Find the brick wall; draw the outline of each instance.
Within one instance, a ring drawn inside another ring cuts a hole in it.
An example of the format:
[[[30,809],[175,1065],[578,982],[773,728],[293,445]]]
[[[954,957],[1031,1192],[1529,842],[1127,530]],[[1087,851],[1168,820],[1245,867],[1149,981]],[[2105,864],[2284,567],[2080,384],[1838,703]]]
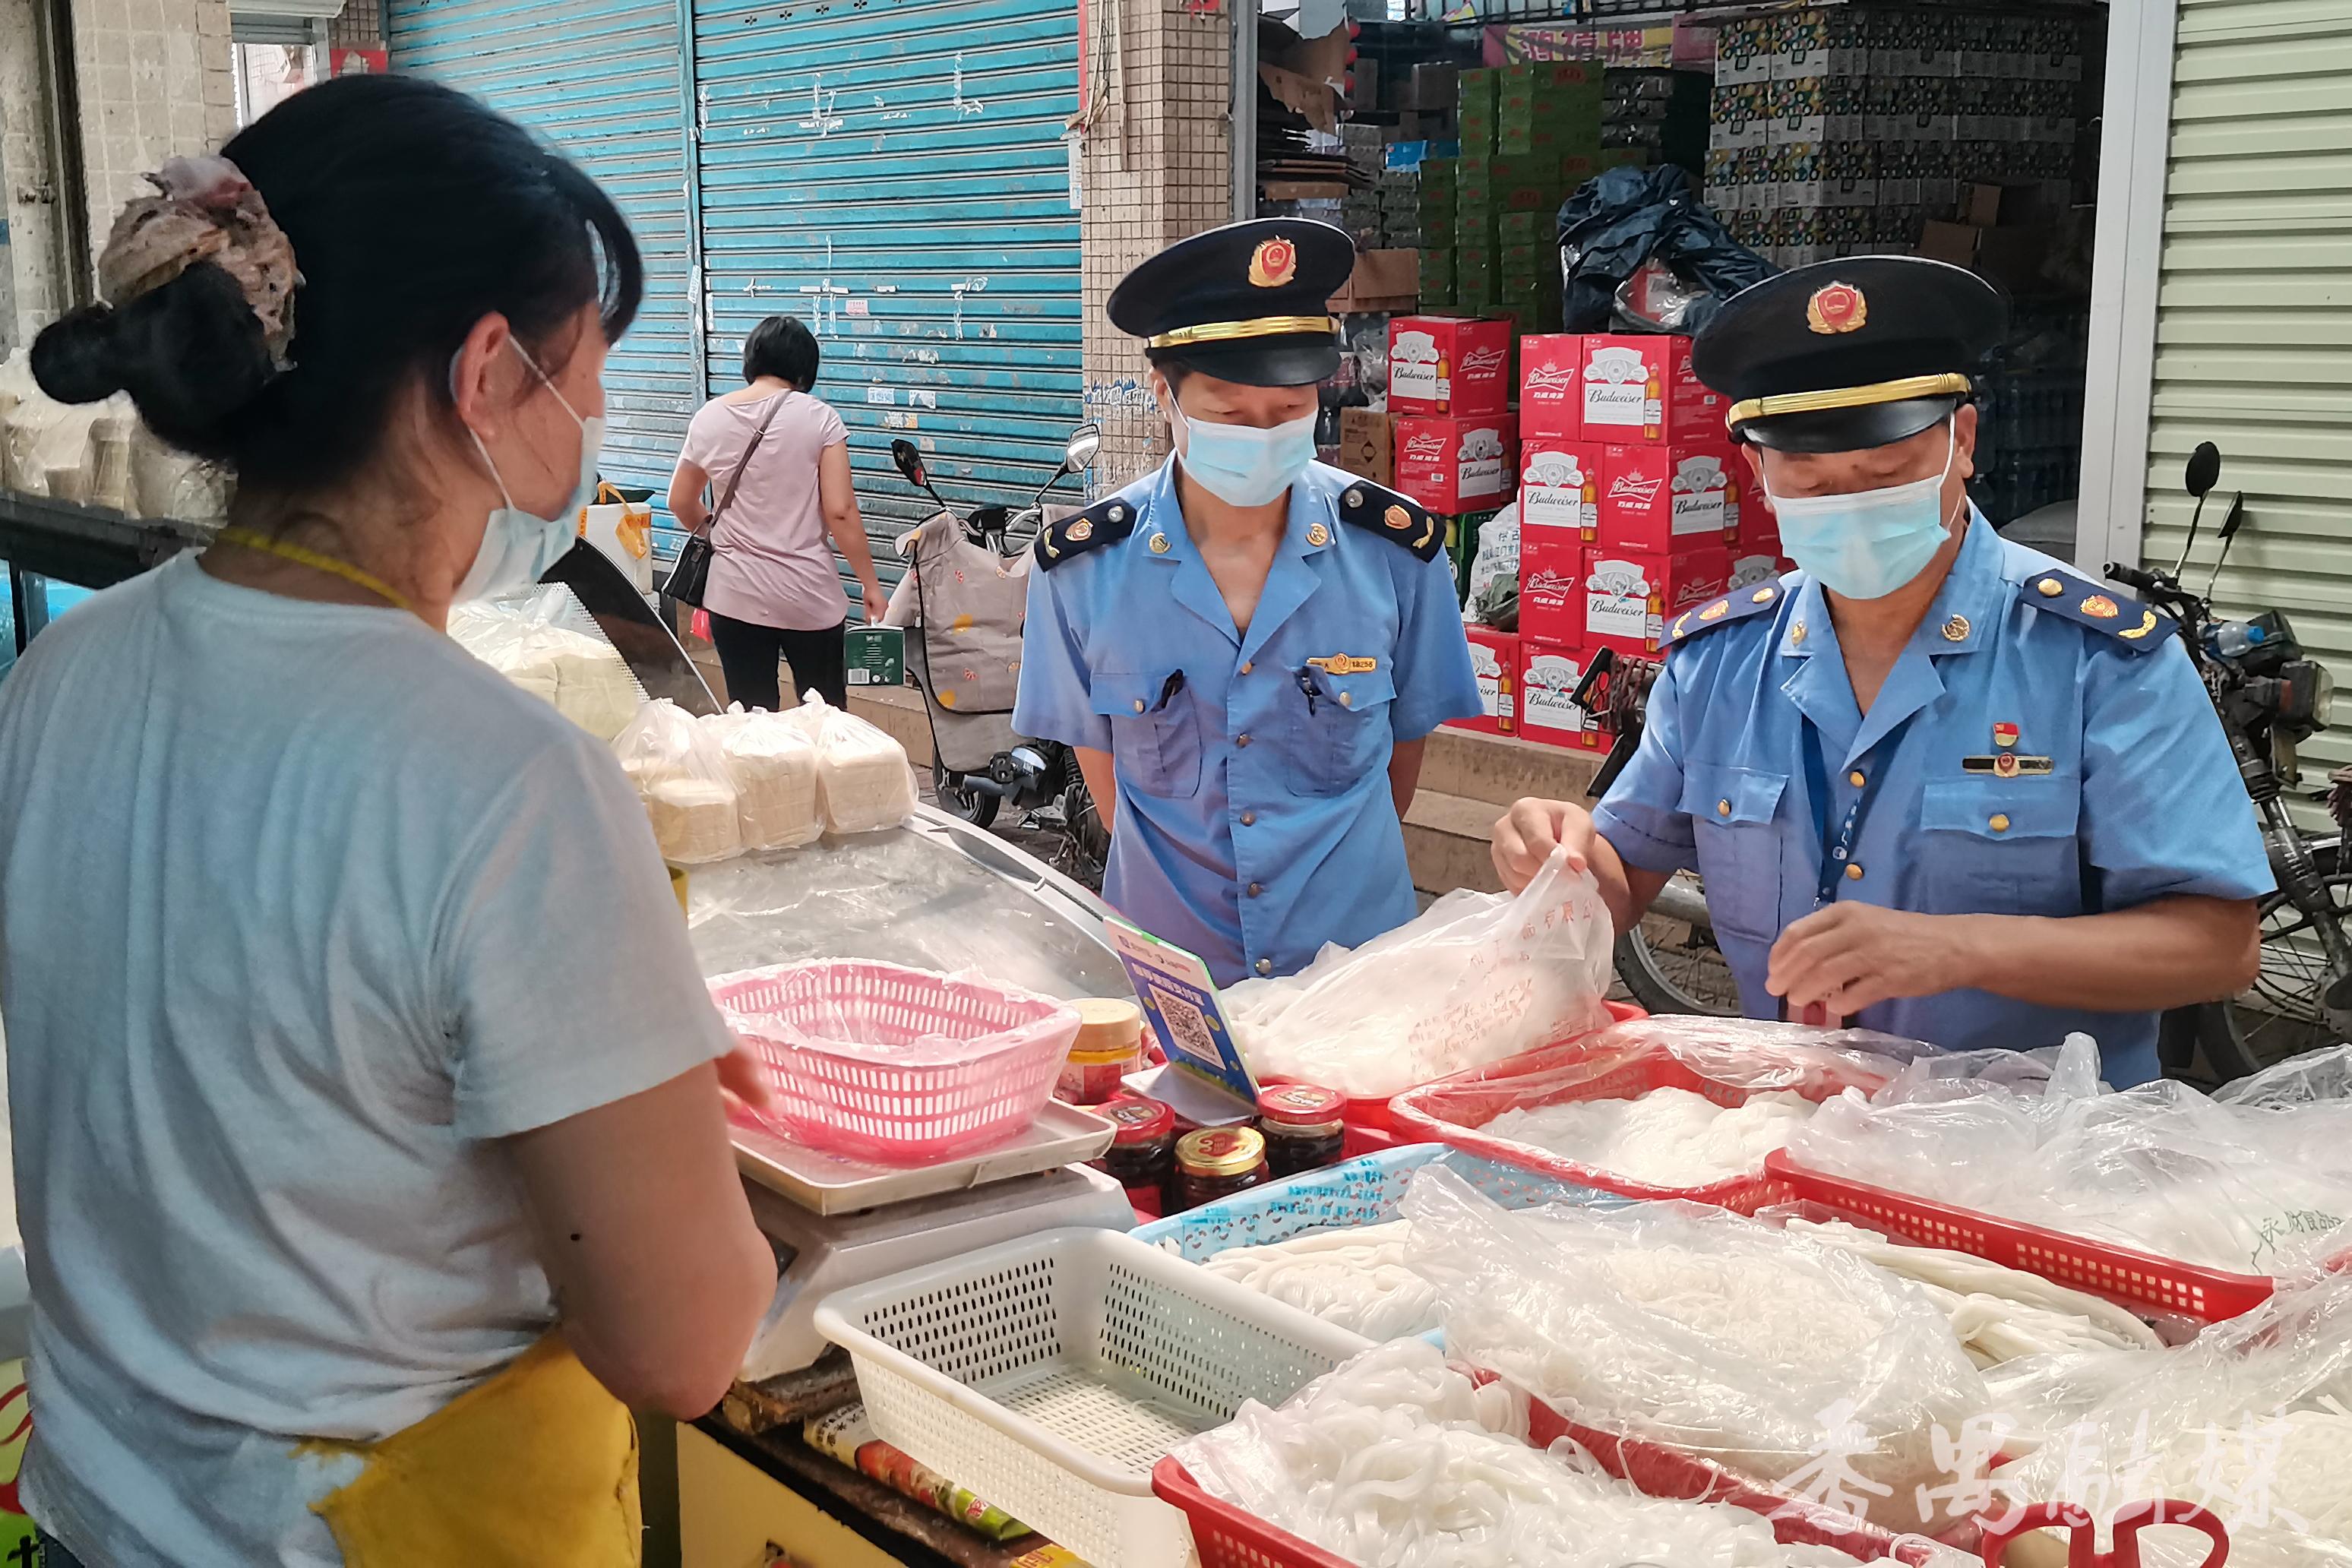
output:
[[[236,130],[227,0],[72,0],[75,55],[80,98],[85,176],[92,244],[100,247],[124,202],[150,191],[142,177],[172,156],[214,151]]]
[[[347,0],[342,14],[329,24],[328,38],[331,47],[380,49],[385,47],[381,0]]]
[[[6,224],[5,243],[0,243],[0,262],[8,271],[0,281],[0,304],[8,313],[0,322],[0,353],[28,342],[38,328],[61,311],[69,297],[68,282],[59,275],[58,230],[66,193],[57,179],[34,0],[0,0],[0,216]]]
[[[1085,46],[1092,95],[1100,110],[1087,129],[1082,149],[1083,361],[1087,411],[1105,431],[1094,484],[1098,493],[1118,488],[1159,462],[1167,450],[1164,428],[1143,384],[1148,367],[1139,342],[1112,328],[1102,311],[1110,290],[1130,268],[1176,240],[1230,220],[1231,18],[1220,0],[1093,0]]]

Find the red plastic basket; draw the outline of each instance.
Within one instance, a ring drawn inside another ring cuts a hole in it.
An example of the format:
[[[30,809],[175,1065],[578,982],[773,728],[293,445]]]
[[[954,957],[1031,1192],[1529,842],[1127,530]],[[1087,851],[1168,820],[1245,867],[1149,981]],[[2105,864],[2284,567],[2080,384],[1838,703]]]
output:
[[[1983,1214],[1813,1170],[1781,1149],[1768,1155],[1765,1167],[1771,1181],[1789,1194],[1910,1240],[1985,1258],[2140,1310],[2183,1316],[2208,1323],[2226,1321],[2258,1307],[2274,1292],[2273,1279],[2175,1261],[2018,1221]]]
[[[709,982],[710,994],[731,1029],[756,1050],[770,1075],[775,1102],[767,1118],[798,1142],[822,1151],[887,1164],[926,1163],[961,1156],[1008,1138],[1030,1123],[1049,1099],[1080,1021],[1074,1007],[991,983],[873,962],[842,960],[786,965],[717,977]],[[891,1050],[940,1038],[955,1043],[951,1050],[909,1050],[908,1059],[893,1059]]]
[[[1766,1171],[1688,1188],[1658,1186],[1585,1165],[1539,1147],[1486,1133],[1485,1126],[1507,1111],[1561,1103],[1635,1098],[1663,1087],[1689,1090],[1729,1108],[1745,1103],[1751,1090],[1706,1079],[1660,1044],[1615,1044],[1599,1030],[1403,1092],[1390,1103],[1395,1121],[1410,1136],[1440,1141],[1471,1154],[1633,1199],[1693,1201],[1746,1215],[1794,1195]],[[1842,1073],[1825,1068],[1809,1080],[1790,1087],[1816,1102],[1850,1087],[1874,1089],[1885,1080],[1859,1068]]]

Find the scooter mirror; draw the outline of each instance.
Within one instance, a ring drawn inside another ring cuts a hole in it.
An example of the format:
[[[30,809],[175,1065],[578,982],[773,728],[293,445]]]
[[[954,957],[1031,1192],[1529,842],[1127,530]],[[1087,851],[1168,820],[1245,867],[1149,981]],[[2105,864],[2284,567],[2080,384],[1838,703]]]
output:
[[[2202,442],[2195,448],[2186,466],[2185,487],[2189,495],[2201,499],[2217,484],[2222,456],[2212,442]]]
[[[1098,426],[1091,422],[1079,425],[1071,434],[1066,445],[1064,466],[1065,472],[1079,472],[1090,466],[1101,444],[1102,437]]]
[[[922,461],[917,449],[912,443],[903,438],[897,438],[890,443],[890,450],[893,462],[899,472],[910,482],[918,486],[927,486],[927,478]]]
[[[2234,497],[2220,531],[2220,539],[2225,542],[2231,540],[2242,524],[2244,516],[2242,491]]]

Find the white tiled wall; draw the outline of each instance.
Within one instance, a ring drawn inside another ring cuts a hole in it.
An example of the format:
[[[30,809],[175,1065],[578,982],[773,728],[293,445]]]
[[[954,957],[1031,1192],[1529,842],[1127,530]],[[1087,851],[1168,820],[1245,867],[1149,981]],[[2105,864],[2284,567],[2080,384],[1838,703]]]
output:
[[[72,0],[91,242],[101,247],[121,204],[150,190],[141,177],[172,156],[214,151],[236,131],[227,0]]]

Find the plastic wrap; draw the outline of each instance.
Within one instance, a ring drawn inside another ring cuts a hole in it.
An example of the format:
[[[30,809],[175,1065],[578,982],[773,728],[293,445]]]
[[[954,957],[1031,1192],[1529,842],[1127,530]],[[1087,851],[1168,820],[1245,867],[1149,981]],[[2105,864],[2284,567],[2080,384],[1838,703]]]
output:
[[[1416,919],[1352,951],[1328,945],[1300,973],[1282,980],[1245,981],[1223,994],[1236,1042],[1255,1073],[1315,1082],[1355,1098],[1381,1099],[1413,1085],[1507,1057],[1555,1037],[1592,1028],[1607,1019],[1601,995],[1611,977],[1613,927],[1589,873],[1567,871],[1563,851],[1558,853],[1517,897],[1466,891],[1447,894]]]
[[[1590,1167],[1662,1187],[1696,1187],[1760,1171],[1766,1153],[1784,1145],[1791,1130],[1811,1115],[1814,1103],[1791,1091],[1768,1091],[1752,1095],[1738,1106],[1725,1106],[1686,1089],[1664,1087],[1632,1098],[1564,1101],[1506,1111],[1485,1125],[1486,1134],[1540,1148]]]
[[[737,795],[740,838],[744,850],[794,847],[811,843],[823,834],[824,824],[818,803],[816,743],[787,717],[762,710],[746,711],[737,703],[728,712],[702,721],[719,741]]]
[[[7,488],[26,495],[78,502],[86,500],[89,490],[91,432],[100,416],[100,405],[71,405],[61,404],[36,391],[23,395],[0,422],[0,476]]]
[[[605,641],[565,623],[587,619],[568,588],[559,584],[539,589],[522,597],[469,601],[452,605],[446,628],[454,640],[521,688],[551,702],[567,718],[601,740],[613,740],[635,716],[646,695],[623,657]]]
[[[1417,1178],[1402,1206],[1414,1227],[1407,1261],[1441,1289],[1447,1346],[1458,1356],[1502,1373],[1589,1426],[1664,1443],[1891,1530],[1938,1532],[1965,1516],[1952,1483],[1980,1480],[1990,1455],[1957,1458],[1937,1443],[1987,1410],[1990,1392],[1942,1313],[1919,1292],[1847,1252],[1718,1210],[1672,1203],[1609,1209],[1564,1205],[1508,1212],[1441,1169]]]
[[[2340,1044],[2317,1049],[2284,1060],[2262,1071],[2223,1086],[2213,1094],[2215,1102],[2258,1109],[2292,1108],[2322,1102],[2352,1100],[2352,1044]]]
[[[2206,1330],[2190,1345],[2133,1363],[2134,1374],[2036,1452],[1998,1472],[1995,1484],[2008,1502],[2073,1502],[2103,1519],[2129,1504],[2159,1497],[2210,1508],[2231,1532],[2231,1568],[2346,1568],[2352,1563],[2352,1275],[2322,1276],[2283,1289],[2261,1309]],[[2198,1568],[2207,1550],[2201,1537],[2158,1528],[2140,1537],[2145,1568]],[[2064,1561],[2046,1549],[2033,1563]]]
[[[1527,1407],[1500,1384],[1479,1386],[1424,1342],[1408,1340],[1377,1347],[1319,1379],[1277,1410],[1248,1401],[1230,1424],[1179,1444],[1172,1453],[1205,1490],[1363,1568],[1622,1568],[1634,1563],[1704,1568],[1850,1568],[1854,1559],[1824,1546],[1780,1545],[1763,1518],[1729,1505],[1645,1498],[1565,1441],[1548,1453],[1526,1447]]]
[[[674,703],[661,699],[643,705],[635,718],[613,740],[614,750],[645,802],[663,858],[677,864],[699,864],[726,858],[741,852],[737,799],[719,742]]]
[[[897,826],[913,815],[917,802],[915,778],[903,746],[877,726],[835,708],[812,690],[788,717],[816,746],[818,798],[826,830],[837,834],[859,834]]]
[[[2352,1217],[2352,1100],[2219,1102],[2183,1084],[2163,1080],[2119,1092],[2105,1092],[2095,1080],[2095,1048],[2081,1036],[2068,1040],[2044,1093],[1988,1082],[1954,1087],[1899,1082],[1867,1100],[1850,1093],[1826,1103],[1788,1144],[1791,1156],[1820,1171],[2183,1262],[2243,1273],[2290,1274],[2324,1261],[2343,1245],[2334,1235]],[[2291,1093],[2281,1079],[2266,1093]]]
[[[226,520],[231,485],[226,470],[166,445],[142,423],[133,430],[129,450],[131,500],[135,516],[149,519],[171,519],[194,523],[217,523]]]
[[[1230,1247],[1202,1261],[1202,1268],[1378,1342],[1421,1334],[1440,1326],[1440,1303],[1435,1287],[1411,1268],[1406,1258],[1410,1222],[1396,1222],[1313,1232],[1261,1246]]]

